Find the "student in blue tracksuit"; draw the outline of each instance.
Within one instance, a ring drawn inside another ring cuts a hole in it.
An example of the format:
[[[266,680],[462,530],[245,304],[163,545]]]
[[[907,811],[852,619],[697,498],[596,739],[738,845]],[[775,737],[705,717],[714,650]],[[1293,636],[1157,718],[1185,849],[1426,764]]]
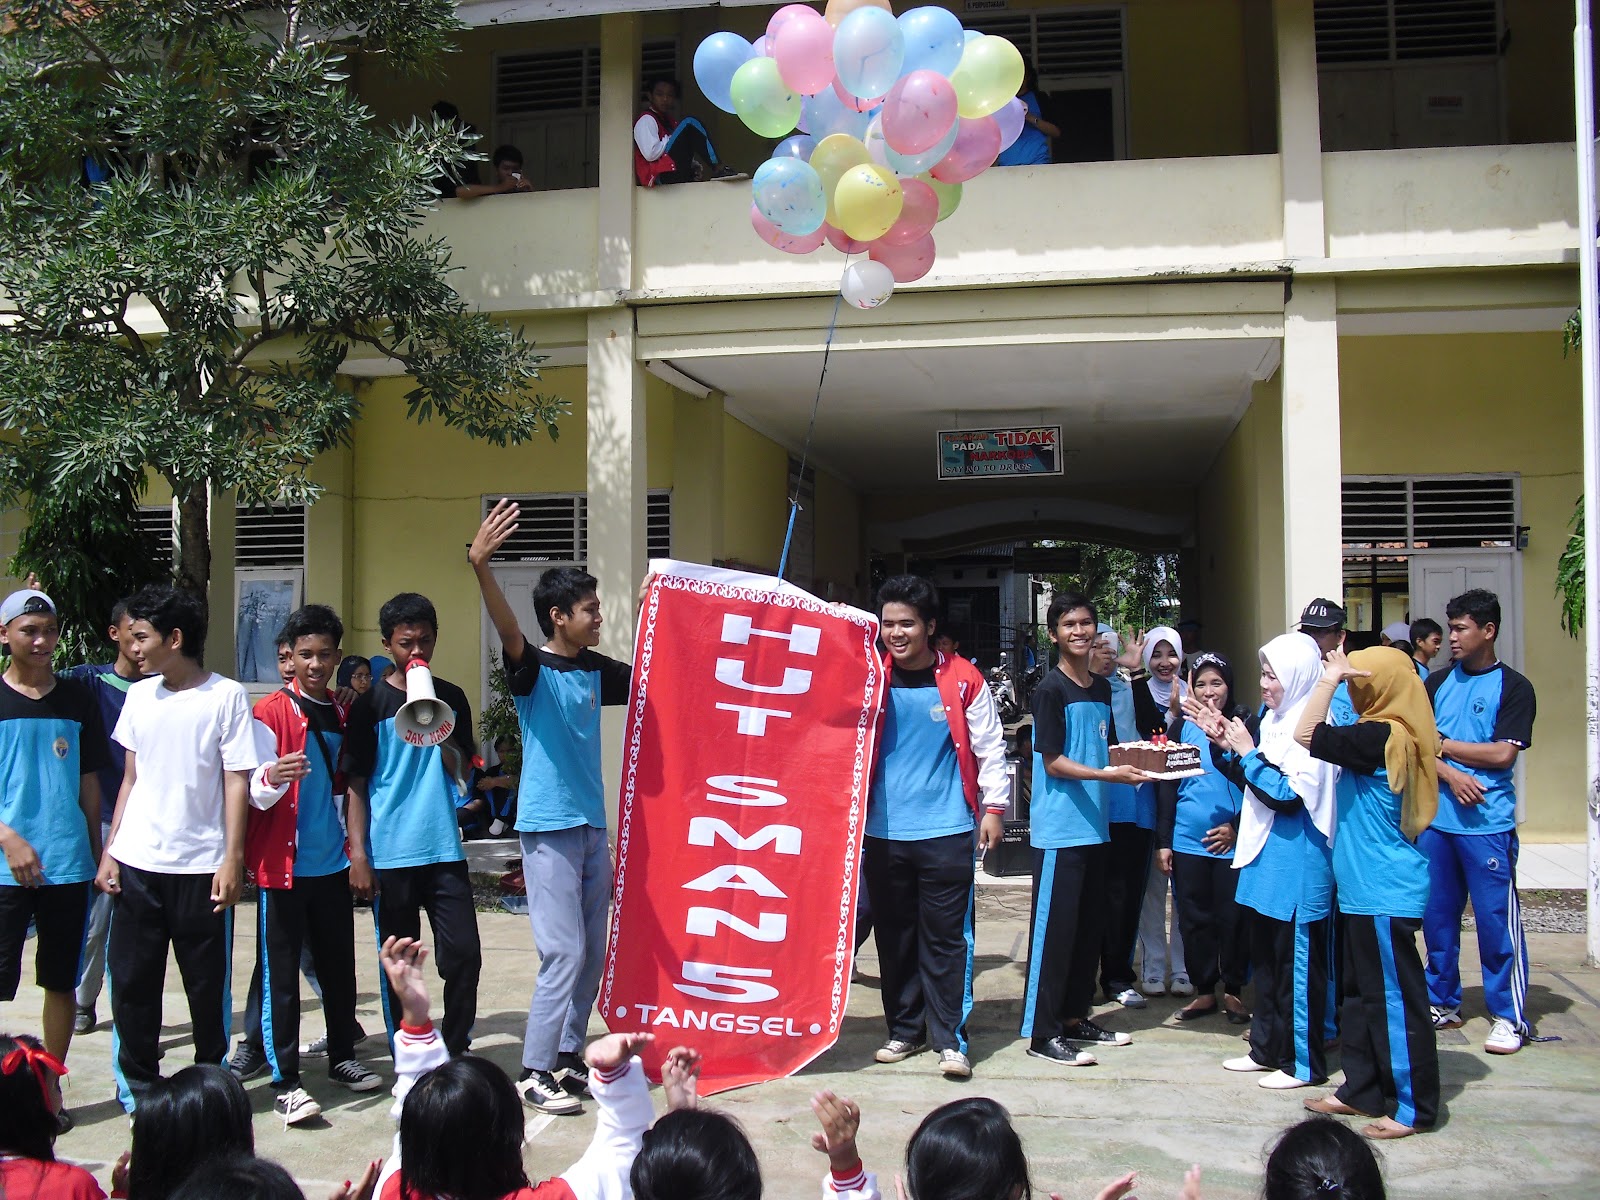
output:
[[[1106,998],[1129,1008],[1146,1008],[1146,998],[1134,985],[1133,959],[1153,855],[1156,808],[1155,785],[1105,784],[1108,805],[1109,851],[1106,885],[1106,921],[1100,968],[1100,984]],[[1095,675],[1105,679],[1111,688],[1113,724],[1128,739],[1138,727],[1135,712],[1134,686],[1118,672],[1116,659],[1121,649],[1120,638],[1110,626],[1101,622],[1091,668]]]
[[[1085,1046],[1123,1046],[1133,1039],[1126,1033],[1108,1030],[1089,1019],[1104,930],[1104,891],[1109,835],[1105,784],[1145,782],[1147,774],[1132,767],[1109,767],[1109,745],[1116,740],[1109,683],[1091,672],[1091,655],[1099,636],[1093,603],[1078,594],[1057,592],[1048,610],[1048,632],[1061,656],[1034,691],[1033,780],[1030,833],[1034,863],[1028,966],[1021,1034],[1029,1040],[1028,1055],[1070,1066],[1091,1065],[1098,1060]]]
[[[1228,751],[1226,767],[1246,788],[1233,864],[1238,874],[1236,901],[1249,931],[1250,963],[1255,992],[1248,1054],[1226,1060],[1223,1068],[1237,1072],[1266,1072],[1259,1086],[1281,1091],[1326,1081],[1324,1038],[1328,1001],[1327,959],[1332,939],[1333,878],[1331,853],[1338,768],[1314,758],[1294,741],[1293,733],[1323,669],[1317,648],[1303,634],[1291,633],[1275,638],[1260,651],[1261,690],[1266,709],[1260,721],[1259,749],[1242,719],[1224,720],[1191,700],[1185,712],[1205,728],[1210,738]]]
[[[546,641],[541,648],[529,642],[492,572],[493,553],[516,531],[520,509],[504,499],[484,519],[468,553],[488,613],[501,642],[522,738],[522,766],[515,828],[519,832],[530,922],[541,962],[526,1027],[518,1089],[527,1105],[549,1115],[581,1112],[581,1096],[588,1093],[588,1072],[581,1053],[603,966],[612,875],[601,768],[601,707],[628,702],[632,666],[596,653],[602,620],[595,578],[575,568],[552,568],[541,575],[532,599]],[[647,576],[639,592],[641,602],[651,581]]]
[[[1243,798],[1242,788],[1221,769],[1222,752],[1213,753],[1201,725],[1180,715],[1172,726],[1170,737],[1200,749],[1203,775],[1159,784],[1157,840],[1161,869],[1172,877],[1175,912],[1182,930],[1189,975],[1196,988],[1196,997],[1174,1015],[1178,1022],[1196,1020],[1217,1012],[1216,988],[1221,982],[1224,1008],[1231,1024],[1244,1024],[1250,1019],[1241,994],[1249,979],[1248,937],[1240,921],[1235,896],[1237,880],[1233,865],[1233,846]],[[1192,659],[1189,685],[1192,701],[1220,716],[1234,716],[1232,666],[1219,654],[1203,651]]]
[[[1439,652],[1443,641],[1443,630],[1439,623],[1430,618],[1420,618],[1410,625],[1410,640],[1412,657],[1420,677],[1426,680],[1431,673],[1430,665]]]
[[[1333,650],[1297,726],[1294,739],[1315,757],[1340,767],[1333,858],[1338,908],[1344,928],[1342,1046],[1345,1081],[1333,1095],[1306,1101],[1306,1108],[1319,1113],[1377,1118],[1361,1131],[1373,1139],[1401,1138],[1434,1126],[1440,1114],[1439,1068],[1423,965],[1415,944],[1430,892],[1428,860],[1414,841],[1433,819],[1439,801],[1435,762],[1440,742],[1425,689],[1403,652],[1376,646],[1348,656]],[[1359,722],[1349,727],[1326,723],[1330,702],[1338,685],[1346,682]]]
[[[1536,704],[1532,683],[1496,658],[1502,611],[1495,594],[1475,588],[1452,599],[1446,609],[1453,666],[1431,675],[1426,683],[1443,743],[1438,771],[1440,794],[1438,816],[1417,842],[1430,862],[1432,889],[1423,928],[1428,954],[1427,979],[1435,1028],[1451,1028],[1461,1025],[1460,926],[1466,902],[1470,896],[1476,921],[1485,1003],[1493,1024],[1484,1046],[1490,1054],[1516,1053],[1530,1030],[1525,1015],[1528,961],[1515,878],[1518,847],[1513,771],[1518,755],[1531,746]]]

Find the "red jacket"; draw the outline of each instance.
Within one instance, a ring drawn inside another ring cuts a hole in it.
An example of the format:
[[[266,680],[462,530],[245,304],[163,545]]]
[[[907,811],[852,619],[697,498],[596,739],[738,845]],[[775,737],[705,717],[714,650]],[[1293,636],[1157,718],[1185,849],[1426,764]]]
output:
[[[297,846],[296,840],[299,783],[289,783],[283,796],[269,808],[261,809],[252,805],[249,811],[246,835],[246,867],[254,875],[258,888],[287,889],[293,886],[293,872]],[[278,690],[260,699],[254,706],[254,718],[268,728],[274,738],[279,756],[306,751],[309,739],[309,721],[287,690]],[[336,762],[332,785],[335,798],[342,794],[345,786],[344,776]],[[345,728],[348,710],[330,695],[340,730]],[[303,695],[297,680],[289,685],[297,695]],[[258,768],[257,776],[267,771],[268,764]]]
[[[946,711],[949,732],[956,751],[965,799],[976,817],[981,819],[987,806],[980,806],[979,761],[973,748],[968,719],[968,708],[978,696],[989,697],[987,683],[980,669],[969,660],[961,656],[936,653],[935,680]],[[881,753],[885,704],[878,716],[879,745]],[[886,678],[892,670],[892,659],[886,655],[882,661]],[[991,811],[1005,811],[1003,804]]]
[[[635,141],[633,152],[636,176],[639,184],[646,187],[655,187],[659,176],[675,169],[676,165],[671,156],[664,152],[654,161],[645,158]],[[646,108],[640,117],[650,117],[657,123],[658,136],[664,137],[672,132],[677,122],[651,108]]]

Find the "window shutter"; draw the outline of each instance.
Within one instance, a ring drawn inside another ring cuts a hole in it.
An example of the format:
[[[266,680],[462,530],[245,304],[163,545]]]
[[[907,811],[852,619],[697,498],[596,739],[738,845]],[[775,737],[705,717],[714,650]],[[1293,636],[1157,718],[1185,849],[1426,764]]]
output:
[[[137,525],[140,532],[151,540],[157,561],[169,564],[174,563],[176,558],[176,539],[174,507],[170,504],[140,506],[137,515]]]
[[[1124,69],[1123,11],[1120,6],[1079,7],[1026,14],[967,15],[966,27],[1010,40],[1027,59],[1033,62],[1040,79],[1118,73]]]
[[[235,516],[235,567],[303,567],[305,560],[306,532],[306,506],[276,507],[238,505]]]
[[[520,509],[519,528],[492,558],[498,562],[538,562],[584,564],[587,559],[588,500],[584,493],[514,495],[504,497],[517,503]],[[651,557],[671,557],[671,491],[651,491],[647,498],[647,553]],[[487,496],[483,502],[485,515],[502,496]]]
[[[1348,478],[1343,482],[1342,503],[1343,542],[1346,554],[1369,553],[1374,550],[1413,551],[1444,549],[1515,548],[1518,533],[1517,486],[1513,476],[1428,476],[1420,477]]]
[[[1320,64],[1382,64],[1418,60],[1494,58],[1500,53],[1501,23],[1498,0],[1315,0],[1314,11],[1317,59]]]

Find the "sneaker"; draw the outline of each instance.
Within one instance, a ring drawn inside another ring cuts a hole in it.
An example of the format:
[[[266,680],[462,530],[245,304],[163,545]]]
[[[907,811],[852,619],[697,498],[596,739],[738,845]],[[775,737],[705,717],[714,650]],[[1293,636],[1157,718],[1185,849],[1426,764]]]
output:
[[[1147,1001],[1144,995],[1130,985],[1117,992],[1114,997],[1115,1002],[1126,1008],[1133,1009],[1144,1009],[1147,1005]]]
[[[330,1066],[329,1077],[331,1081],[353,1092],[362,1093],[377,1090],[383,1086],[382,1078],[356,1059],[352,1058]]]
[[[940,1052],[939,1069],[945,1077],[955,1079],[966,1079],[971,1077],[972,1069],[970,1061],[966,1055],[954,1049],[945,1049]]]
[[[1196,990],[1192,982],[1186,974],[1180,974],[1172,978],[1170,991],[1173,996],[1188,997],[1195,995]]]
[[[927,1049],[927,1044],[923,1041],[914,1042],[890,1038],[878,1048],[874,1056],[875,1062],[888,1064],[900,1062]]]
[[[321,1116],[322,1110],[317,1101],[302,1088],[295,1088],[277,1095],[274,1104],[274,1112],[283,1120],[285,1128]]]
[[[269,1065],[263,1050],[250,1045],[247,1041],[241,1041],[227,1064],[231,1072],[242,1082],[262,1076],[268,1072]]]
[[[564,1052],[558,1055],[557,1064],[553,1075],[563,1089],[570,1094],[580,1097],[592,1097],[589,1067],[579,1054],[572,1052]]]
[[[1430,1011],[1433,1026],[1436,1030],[1453,1029],[1461,1027],[1463,1023],[1463,1019],[1458,1008],[1446,1008],[1439,1006],[1431,1006]]]
[[[1098,1061],[1095,1055],[1070,1043],[1059,1037],[1047,1039],[1034,1039],[1026,1052],[1029,1056],[1043,1059],[1067,1066],[1082,1066],[1095,1065]]]
[[[508,823],[501,819],[497,818],[490,822],[488,833],[491,837],[496,838],[503,837],[509,828]]]
[[[1088,1019],[1083,1019],[1068,1027],[1062,1036],[1065,1041],[1112,1047],[1121,1047],[1131,1045],[1132,1037],[1125,1032],[1109,1030]]]
[[[1248,1055],[1225,1060],[1222,1064],[1223,1069],[1232,1072],[1244,1073],[1253,1072],[1267,1072],[1274,1069],[1258,1062]]]
[[[1164,980],[1160,978],[1147,978],[1142,981],[1139,990],[1147,997],[1165,995],[1167,990]]]
[[[1506,1018],[1496,1017],[1484,1045],[1485,1051],[1491,1054],[1507,1055],[1517,1053],[1523,1047],[1523,1036],[1514,1024]]]
[[[1259,1087],[1271,1090],[1291,1090],[1304,1087],[1316,1086],[1327,1081],[1306,1081],[1280,1070],[1276,1070],[1260,1079],[1257,1083]]]
[[[299,1053],[302,1058],[322,1058],[328,1056],[328,1041],[327,1034],[325,1033],[314,1040],[299,1047]],[[358,1046],[365,1042],[369,1036],[363,1028],[357,1022],[351,1046]]]
[[[97,1023],[97,1014],[94,1007],[77,1007],[73,1027],[75,1034],[86,1034],[94,1030]]]
[[[514,1085],[527,1106],[539,1112],[555,1115],[576,1114],[582,1112],[582,1105],[578,1097],[565,1091],[549,1071],[532,1071]]]

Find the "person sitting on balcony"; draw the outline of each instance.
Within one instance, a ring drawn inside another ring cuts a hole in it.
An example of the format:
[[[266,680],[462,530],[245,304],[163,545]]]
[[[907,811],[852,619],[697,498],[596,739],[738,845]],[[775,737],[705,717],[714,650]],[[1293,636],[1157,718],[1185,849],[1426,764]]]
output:
[[[634,126],[635,170],[639,185],[648,187],[732,176],[737,173],[720,163],[710,137],[703,124],[695,117],[676,118],[681,88],[676,78],[662,77],[650,81],[646,88],[647,104]]]
[[[1017,94],[1026,108],[1023,130],[1012,144],[1000,153],[995,165],[1004,166],[1047,164],[1052,162],[1050,139],[1060,136],[1061,130],[1054,124],[1043,119],[1037,92],[1037,76],[1033,65],[1031,61],[1025,63],[1024,80]]]
[[[507,144],[495,148],[491,160],[495,182],[487,184],[462,184],[455,189],[455,199],[471,199],[483,196],[534,191],[533,185],[523,175],[524,159],[518,147]]]

